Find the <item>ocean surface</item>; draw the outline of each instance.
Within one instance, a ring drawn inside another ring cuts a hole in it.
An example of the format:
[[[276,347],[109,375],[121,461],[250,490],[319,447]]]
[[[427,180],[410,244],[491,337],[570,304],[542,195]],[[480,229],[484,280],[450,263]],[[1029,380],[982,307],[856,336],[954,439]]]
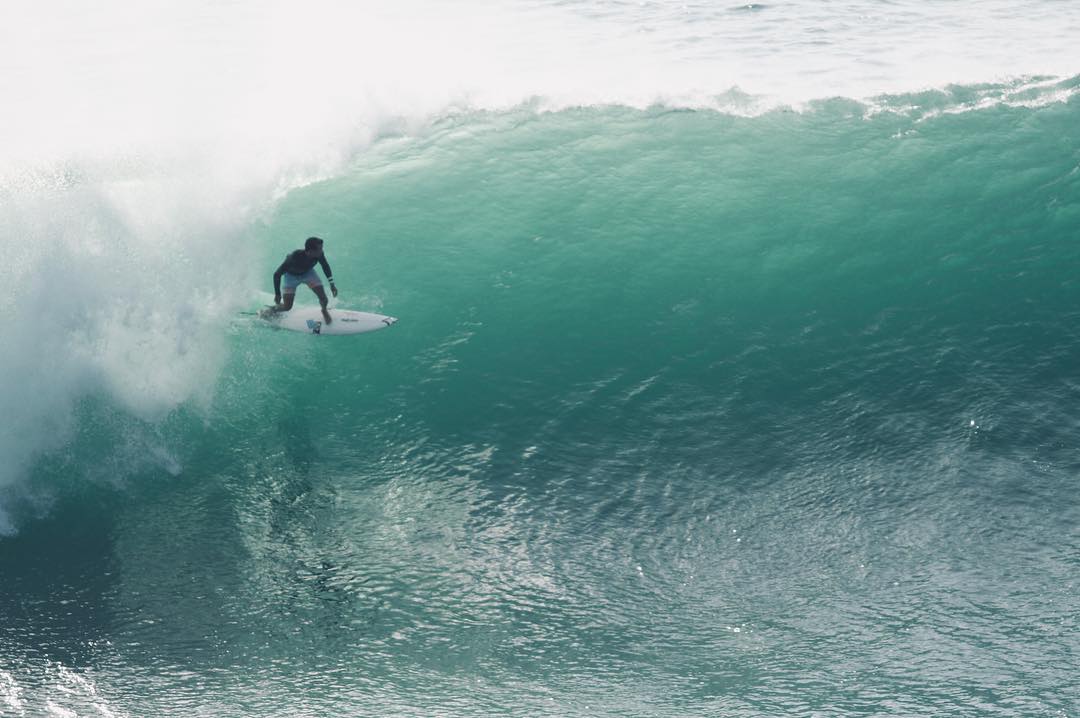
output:
[[[0,327],[0,717],[421,717],[1080,716],[1080,3],[1062,0],[777,0],[765,3],[591,0],[358,3],[343,0],[80,2],[10,0],[0,14],[0,242],[6,267]],[[317,337],[273,330],[242,314],[270,301],[272,270],[309,235],[322,236],[340,291],[336,306],[399,316],[397,326],[360,337]]]

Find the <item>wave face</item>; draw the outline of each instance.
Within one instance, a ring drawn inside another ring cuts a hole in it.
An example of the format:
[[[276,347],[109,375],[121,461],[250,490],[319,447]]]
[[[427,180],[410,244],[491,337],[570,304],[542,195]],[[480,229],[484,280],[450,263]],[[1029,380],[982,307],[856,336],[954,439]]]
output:
[[[203,50],[190,63],[234,68],[202,79],[187,97],[221,99],[224,118],[155,123],[163,107],[195,118],[171,82],[156,84],[126,146],[111,105],[91,103],[87,128],[46,143],[43,127],[16,125],[26,143],[8,142],[0,185],[2,246],[20,268],[3,300],[0,465],[0,713],[16,715],[448,715],[452,716],[1065,714],[1076,708],[1070,659],[1077,651],[1076,353],[1080,343],[1074,267],[1080,262],[1080,78],[1068,73],[1070,10],[1034,38],[1062,67],[1038,66],[1001,28],[1036,28],[1035,9],[992,4],[981,18],[951,17],[901,3],[844,14],[808,3],[717,8],[602,2],[468,7],[455,17],[319,6],[339,23],[283,4],[267,15],[237,3],[213,18],[185,9],[177,29],[122,35],[108,6],[93,20],[120,54],[88,54],[84,81],[110,87],[121,109],[132,100],[107,81],[126,52],[147,52],[154,61],[127,79],[170,68],[195,37]],[[311,233],[324,237],[343,305],[400,316],[393,329],[357,338],[311,337],[267,330],[236,315],[265,299],[276,263]],[[345,39],[364,17],[362,50],[343,42],[274,65],[286,96],[342,112],[284,114],[245,134],[241,112],[270,107],[270,88],[251,84],[254,48],[286,30]],[[339,85],[359,58],[393,58],[386,78]],[[997,37],[1003,65],[944,70],[929,60],[950,54],[987,59]],[[808,54],[802,65],[771,40],[793,31]],[[404,60],[422,47],[447,49],[445,66]],[[869,69],[849,58],[882,43],[894,48]],[[898,43],[919,27],[917,68]],[[564,49],[549,67],[535,60],[543,49]],[[624,85],[603,82],[621,62],[627,70]]]

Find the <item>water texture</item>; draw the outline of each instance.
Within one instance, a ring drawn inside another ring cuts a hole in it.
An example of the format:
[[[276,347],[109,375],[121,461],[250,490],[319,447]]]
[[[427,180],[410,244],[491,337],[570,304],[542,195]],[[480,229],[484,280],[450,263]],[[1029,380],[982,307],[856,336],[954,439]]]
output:
[[[863,2],[843,3],[474,3],[457,8],[250,4],[77,8],[59,25],[28,4],[12,9],[0,89],[45,114],[6,119],[0,176],[0,238],[11,268],[0,308],[0,367],[0,695],[0,716],[1077,716],[1076,674],[1080,517],[1077,475],[1080,219],[1080,66],[1074,44],[1080,13],[1068,4]],[[274,267],[309,234],[323,236],[344,306],[396,315],[397,326],[361,337],[314,337],[274,331],[238,314],[268,300]]]

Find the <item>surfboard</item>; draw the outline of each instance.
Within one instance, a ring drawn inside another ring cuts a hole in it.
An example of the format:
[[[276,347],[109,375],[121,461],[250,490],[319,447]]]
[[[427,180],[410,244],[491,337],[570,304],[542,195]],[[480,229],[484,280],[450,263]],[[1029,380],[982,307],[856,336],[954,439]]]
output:
[[[294,306],[289,312],[270,312],[269,307],[257,313],[258,317],[274,327],[303,333],[319,335],[347,335],[364,333],[383,329],[394,324],[398,318],[373,313],[333,308],[329,310],[332,322],[326,323],[318,306]]]

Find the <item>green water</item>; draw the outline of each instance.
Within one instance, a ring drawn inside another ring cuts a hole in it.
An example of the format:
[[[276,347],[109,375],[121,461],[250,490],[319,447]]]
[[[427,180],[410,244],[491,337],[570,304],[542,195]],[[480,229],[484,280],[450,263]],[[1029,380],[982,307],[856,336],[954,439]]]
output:
[[[1080,103],[949,112],[959,100],[930,95],[890,101],[922,110],[876,112],[845,100],[745,119],[708,112],[604,109],[464,115],[442,121],[421,138],[383,140],[341,175],[294,191],[246,234],[263,292],[280,258],[312,233],[324,237],[343,305],[400,316],[394,328],[356,338],[310,337],[224,320],[225,361],[206,403],[186,405],[158,421],[133,418],[102,391],[77,406],[73,440],[38,461],[9,504],[18,532],[0,540],[0,696],[17,716],[52,702],[82,715],[298,715],[429,716],[1072,715],[1080,706],[1073,676],[1080,546],[1076,446],[1077,265],[1080,260]]]

